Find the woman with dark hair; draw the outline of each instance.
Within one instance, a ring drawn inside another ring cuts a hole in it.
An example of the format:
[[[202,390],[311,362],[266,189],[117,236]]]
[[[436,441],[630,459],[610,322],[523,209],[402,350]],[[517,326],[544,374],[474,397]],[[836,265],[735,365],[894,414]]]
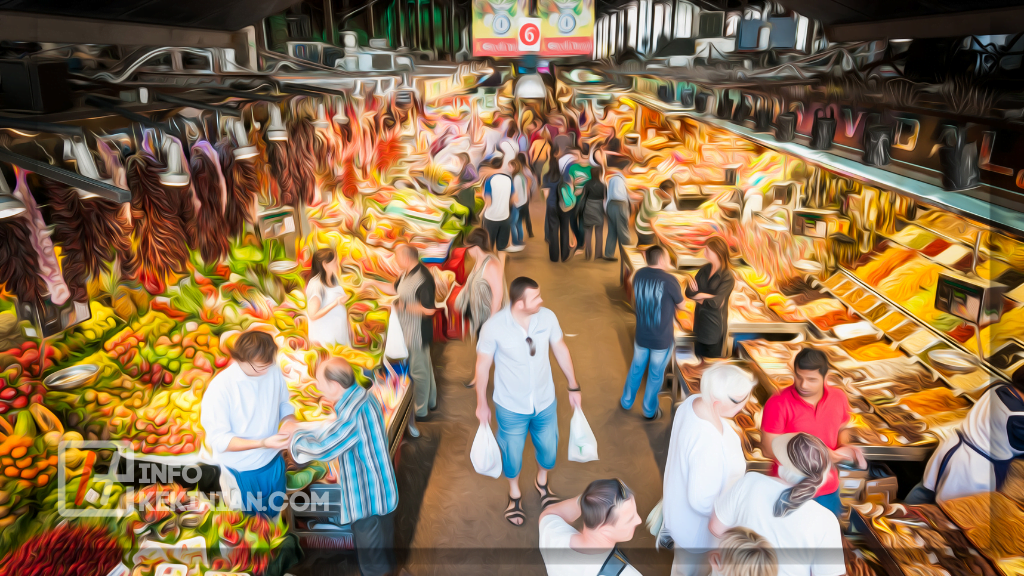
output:
[[[346,303],[349,298],[339,280],[339,268],[340,260],[333,249],[322,249],[313,254],[311,261],[310,278],[306,286],[308,327],[310,341],[315,344],[350,346],[349,321]]]
[[[456,298],[456,306],[465,318],[469,320],[472,334],[476,339],[484,323],[508,303],[508,293],[504,277],[504,272],[499,260],[492,252],[490,239],[486,231],[477,227],[467,235],[465,242],[469,256],[473,258],[474,266],[467,278],[463,289]],[[476,382],[470,382],[466,387],[473,387]]]
[[[584,232],[584,249],[586,259],[593,260],[601,254],[603,249],[603,241],[605,213],[604,206],[606,194],[606,187],[603,181],[603,172],[600,165],[592,165],[591,170],[591,178],[584,186],[583,192],[582,225]]]
[[[700,358],[720,358],[726,355],[725,346],[728,327],[729,300],[735,285],[735,279],[730,267],[729,251],[728,246],[721,237],[713,236],[707,240],[704,253],[708,263],[701,267],[695,276],[690,278],[684,295],[696,303],[694,314],[693,329],[695,339],[694,350]]]
[[[778,576],[840,576],[846,573],[840,526],[835,515],[813,499],[818,488],[828,479],[831,466],[830,451],[820,440],[806,433],[779,435],[771,445],[780,464],[779,477],[769,477],[757,472],[749,472],[716,502],[708,527],[717,538],[722,538],[730,528],[741,527],[754,531],[768,541],[778,556]]]

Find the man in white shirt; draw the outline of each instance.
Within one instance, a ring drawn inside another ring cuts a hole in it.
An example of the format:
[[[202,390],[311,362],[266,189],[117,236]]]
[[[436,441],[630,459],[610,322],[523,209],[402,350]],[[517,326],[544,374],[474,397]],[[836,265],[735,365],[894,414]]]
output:
[[[503,470],[510,484],[509,503],[504,515],[511,524],[521,526],[526,520],[520,504],[519,478],[527,433],[531,435],[539,466],[535,487],[541,495],[542,508],[546,508],[559,500],[548,487],[548,472],[555,466],[558,441],[558,428],[554,384],[548,351],[550,347],[568,382],[569,402],[575,408],[581,408],[581,392],[575,376],[571,357],[555,314],[542,306],[539,285],[530,278],[518,277],[509,286],[509,305],[490,318],[482,327],[477,345],[476,382],[484,384],[477,386],[477,416],[480,422],[489,426],[491,414],[486,396],[488,377],[493,362],[495,367],[493,396],[498,424],[497,441],[502,452]]]
[[[275,516],[280,512],[286,498],[286,467],[280,451],[288,447],[292,434],[300,426],[295,417],[282,371],[276,360],[278,348],[272,336],[264,332],[251,331],[239,335],[230,353],[234,361],[211,381],[202,398],[200,421],[206,434],[206,442],[220,465],[230,471],[240,491],[242,508],[249,512]]]
[[[642,522],[637,510],[635,499],[629,489],[618,478],[593,481],[579,497],[554,504],[541,513],[539,527],[539,542],[541,554],[544,560],[548,576],[598,576],[607,563],[608,569],[603,572],[623,576],[641,576],[615,548],[618,544],[631,541],[636,527]],[[580,533],[570,524],[583,517],[583,529]]]

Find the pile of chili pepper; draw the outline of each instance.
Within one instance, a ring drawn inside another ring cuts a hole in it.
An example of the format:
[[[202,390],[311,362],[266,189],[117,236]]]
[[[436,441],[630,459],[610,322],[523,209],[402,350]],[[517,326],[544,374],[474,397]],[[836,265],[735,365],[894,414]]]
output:
[[[30,539],[0,561],[0,576],[93,576],[106,574],[118,564],[122,553],[121,546],[106,529],[100,527],[63,525],[53,530],[45,532]]]

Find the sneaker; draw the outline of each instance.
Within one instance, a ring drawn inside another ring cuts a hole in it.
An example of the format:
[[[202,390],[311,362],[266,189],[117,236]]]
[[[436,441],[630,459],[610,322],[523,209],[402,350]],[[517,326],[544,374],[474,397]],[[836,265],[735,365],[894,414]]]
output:
[[[408,424],[408,430],[409,434],[412,438],[416,438],[420,437],[420,432],[413,421]]]
[[[663,413],[661,409],[659,407],[655,415],[651,417],[646,417],[645,415],[645,419],[652,421],[660,419]]]
[[[511,253],[524,251],[525,245],[510,245],[505,251]]]

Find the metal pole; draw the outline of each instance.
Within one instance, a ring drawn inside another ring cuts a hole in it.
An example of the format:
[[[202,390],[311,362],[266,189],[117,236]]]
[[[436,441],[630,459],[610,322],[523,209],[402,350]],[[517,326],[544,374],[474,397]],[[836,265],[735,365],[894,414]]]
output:
[[[376,38],[376,29],[374,17],[373,4],[368,5],[368,14],[370,30],[370,38]]]
[[[405,31],[402,3],[405,0],[395,0],[395,4],[397,16],[398,24],[399,47],[405,47]]]
[[[455,55],[458,49],[457,47],[458,43],[457,36],[457,0],[452,0],[451,11],[450,29],[451,35],[450,39],[451,41],[451,48],[452,60],[455,61]]]
[[[416,27],[417,49],[422,49],[424,44],[423,41],[423,27],[421,9],[422,4],[421,0],[414,0],[416,3],[416,19],[417,17]]]
[[[324,26],[327,32],[326,37],[327,42],[333,45],[338,45],[338,32],[334,21],[333,0],[323,0],[324,20]]]
[[[437,58],[436,34],[434,21],[435,17],[435,0],[430,0],[429,15],[430,24],[429,27],[429,47],[434,55],[434,59],[438,59]]]

